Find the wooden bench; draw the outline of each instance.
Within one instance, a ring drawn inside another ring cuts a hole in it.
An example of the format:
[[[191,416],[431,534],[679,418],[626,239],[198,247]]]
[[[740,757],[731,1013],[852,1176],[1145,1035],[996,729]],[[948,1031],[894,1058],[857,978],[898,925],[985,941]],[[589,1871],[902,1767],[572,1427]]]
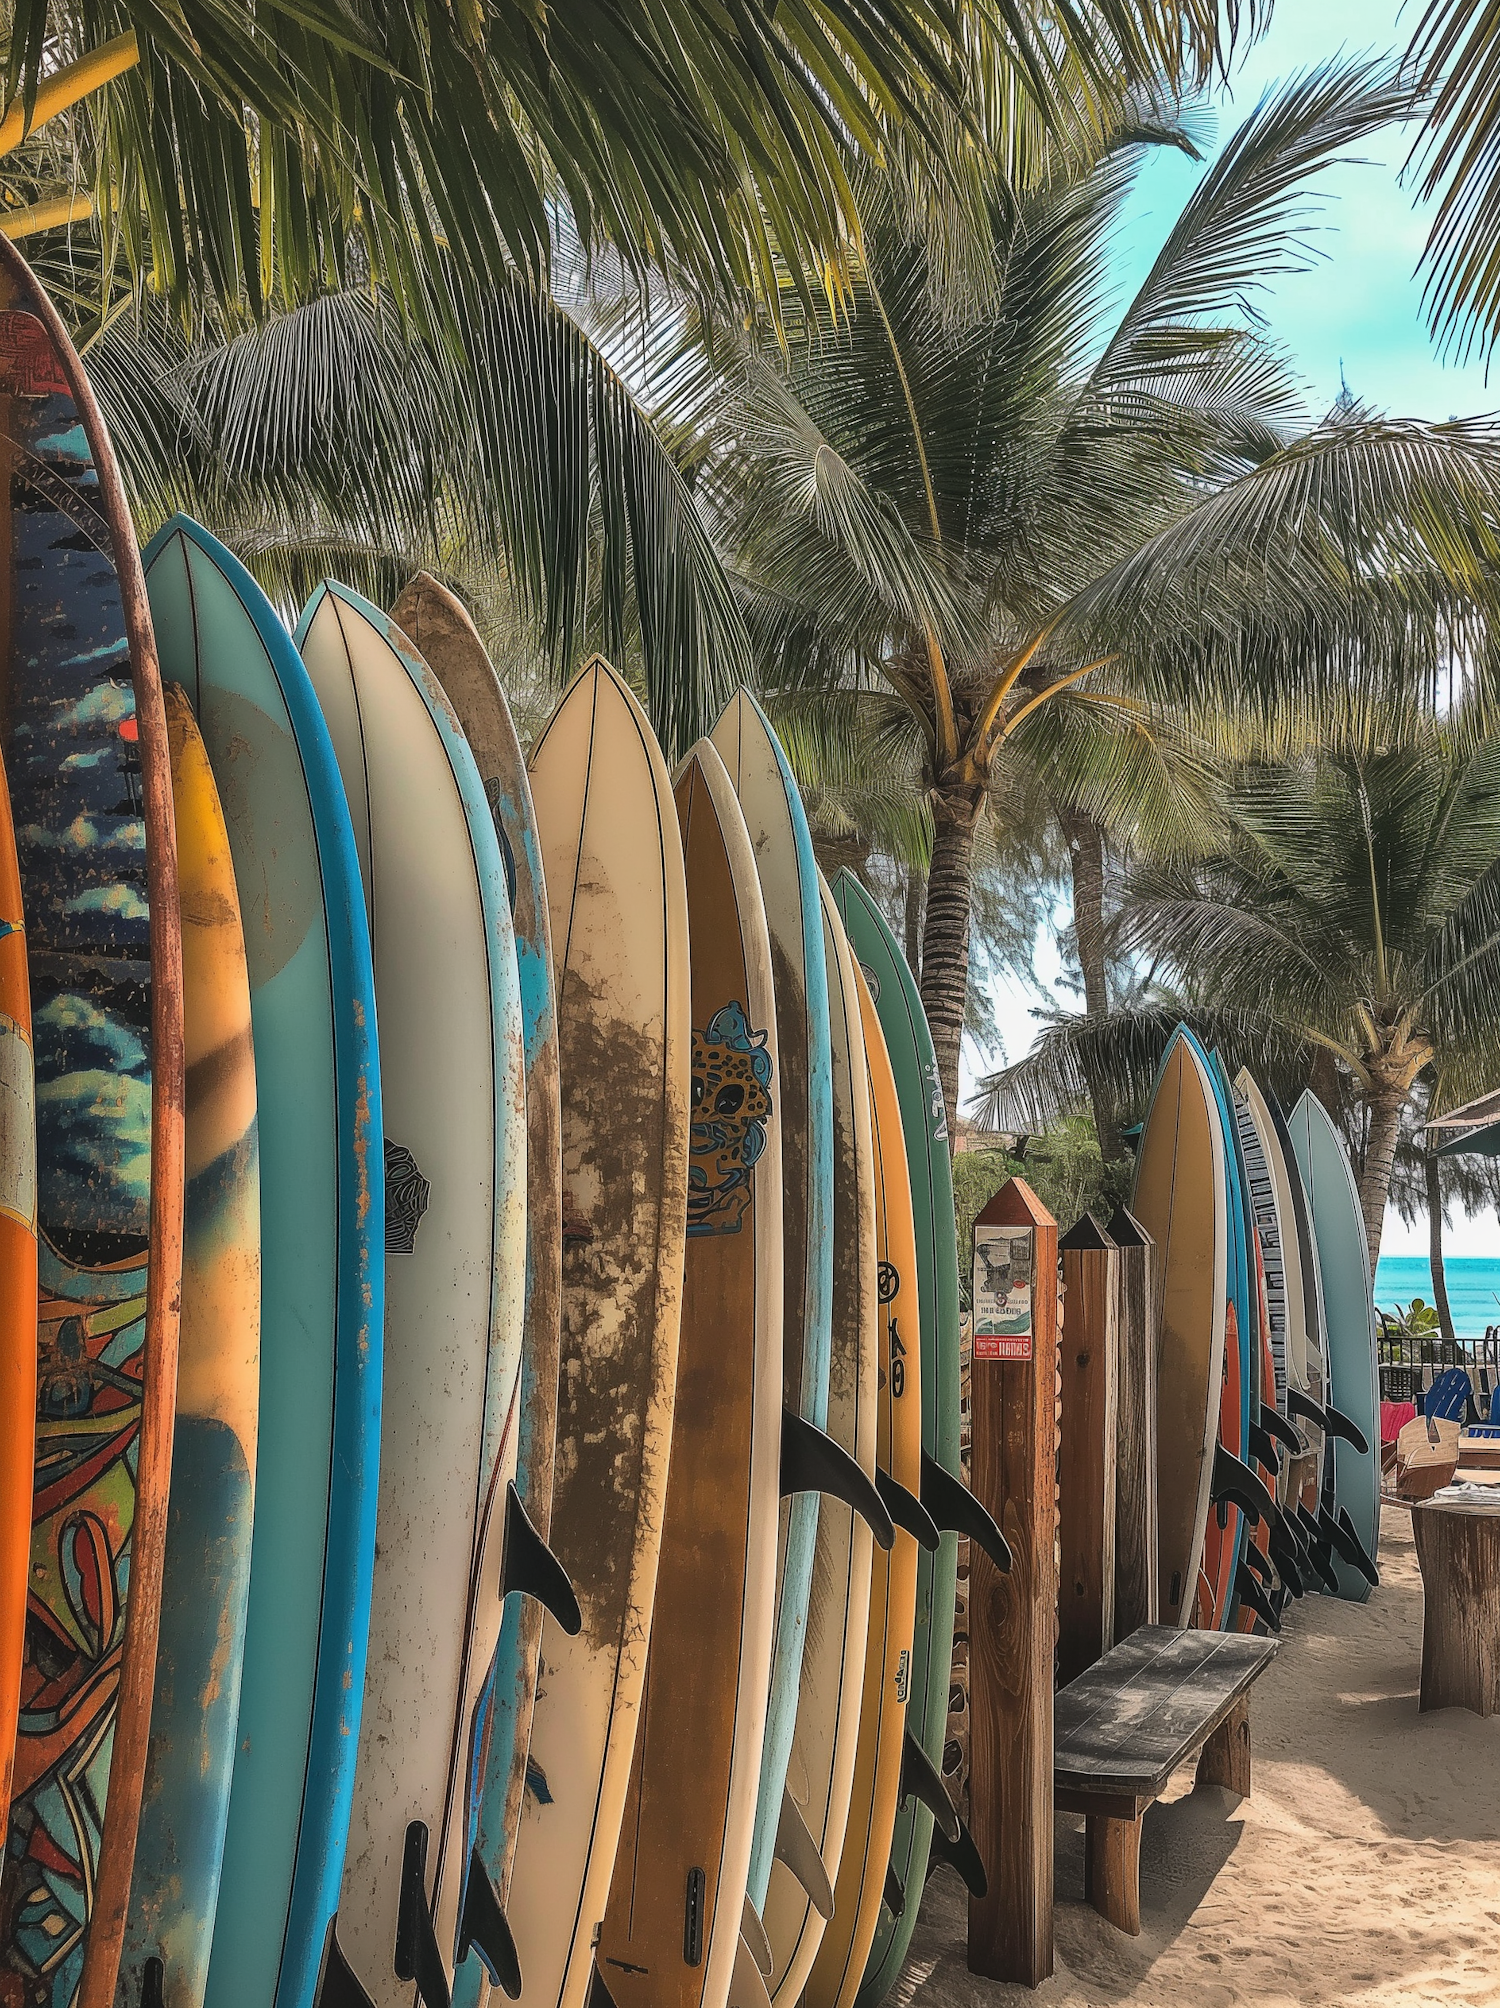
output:
[[[1116,1927],[1135,1936],[1140,1933],[1139,1854],[1142,1816],[1186,1757],[1201,1750],[1195,1783],[1218,1785],[1245,1797],[1250,1791],[1249,1689],[1278,1652],[1278,1639],[1144,1625],[1056,1695],[1054,1727],[1054,1792],[1056,1808],[1086,1815],[1086,1899]]]

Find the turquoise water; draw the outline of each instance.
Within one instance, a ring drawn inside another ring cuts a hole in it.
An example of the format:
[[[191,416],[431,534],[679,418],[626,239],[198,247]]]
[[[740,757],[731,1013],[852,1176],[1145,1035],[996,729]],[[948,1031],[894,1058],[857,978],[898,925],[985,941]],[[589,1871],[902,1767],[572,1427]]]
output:
[[[1456,1336],[1482,1337],[1487,1326],[1500,1324],[1500,1258],[1448,1258],[1443,1267]],[[1433,1294],[1429,1263],[1425,1257],[1381,1255],[1376,1272],[1375,1300],[1378,1307],[1389,1309],[1398,1303],[1405,1305],[1418,1295],[1431,1305]]]

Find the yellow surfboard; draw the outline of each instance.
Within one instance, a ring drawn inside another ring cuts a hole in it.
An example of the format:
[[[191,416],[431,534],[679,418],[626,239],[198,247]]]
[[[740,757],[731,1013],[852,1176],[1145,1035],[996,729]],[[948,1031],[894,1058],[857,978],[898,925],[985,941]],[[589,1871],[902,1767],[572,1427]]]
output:
[[[850,2008],[862,1982],[877,1925],[900,1793],[901,1762],[915,1618],[917,1545],[913,1535],[898,1528],[891,1553],[874,1550],[867,1644],[853,1789],[834,1891],[834,1915],[827,1925],[802,1997],[807,2008]],[[895,1080],[873,1002],[856,962],[853,967],[869,1071],[873,1142],[880,1321],[877,1462],[895,1480],[919,1497],[921,1480],[921,1401],[915,1235],[907,1161]]]

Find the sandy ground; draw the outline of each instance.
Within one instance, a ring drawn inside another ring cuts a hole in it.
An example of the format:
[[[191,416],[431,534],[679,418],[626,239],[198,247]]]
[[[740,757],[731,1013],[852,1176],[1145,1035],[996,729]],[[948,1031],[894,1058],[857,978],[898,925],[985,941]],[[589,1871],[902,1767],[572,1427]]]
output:
[[[942,1868],[929,1883],[908,1964],[891,1998],[894,2008],[996,2008],[1030,2001],[1040,2008],[1123,2003],[1220,2008],[1243,2004],[1500,2004],[1500,1716],[1484,1722],[1466,1711],[1417,1712],[1423,1598],[1407,1514],[1386,1508],[1382,1530],[1382,1584],[1365,1607],[1310,1596],[1288,1612],[1279,1659],[1257,1685],[1252,1706],[1253,1795],[1243,1803],[1215,1789],[1194,1794],[1188,1765],[1145,1817],[1141,1855],[1142,1936],[1119,1934],[1083,1902],[1083,1821],[1061,1814],[1056,1833],[1056,1970],[1036,1992],[977,1979],[965,1970],[967,1898],[955,1875]]]

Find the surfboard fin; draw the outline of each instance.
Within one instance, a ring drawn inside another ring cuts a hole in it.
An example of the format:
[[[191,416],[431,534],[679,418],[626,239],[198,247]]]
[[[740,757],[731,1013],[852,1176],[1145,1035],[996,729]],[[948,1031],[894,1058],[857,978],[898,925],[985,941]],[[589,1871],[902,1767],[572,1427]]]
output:
[[[908,1728],[904,1733],[899,1789],[901,1798],[913,1797],[932,1812],[935,1824],[950,1842],[957,1844],[960,1831],[959,1817],[937,1768]]]
[[[729,1993],[728,2008],[772,2008],[765,1978],[758,1965],[753,1951],[742,1934],[738,1940]]]
[[[1363,1575],[1372,1587],[1378,1587],[1380,1579],[1377,1567],[1366,1551],[1346,1509],[1340,1505],[1336,1516],[1325,1506],[1320,1508],[1318,1519],[1330,1547],[1351,1567]]]
[[[980,1547],[1001,1572],[1009,1572],[1012,1566],[1012,1553],[1002,1531],[988,1511],[965,1484],[942,1466],[924,1449],[921,1461],[921,1500],[939,1528],[966,1536]]]
[[[1257,1524],[1262,1515],[1269,1516],[1274,1509],[1274,1503],[1268,1490],[1258,1475],[1221,1444],[1215,1445],[1210,1495],[1215,1503],[1229,1502],[1238,1506],[1252,1524]]]
[[[614,1999],[600,1973],[597,1964],[592,1968],[587,2008],[617,2008]]]
[[[411,1821],[406,1830],[393,1962],[396,1978],[414,1983],[427,2008],[451,2008],[450,1991],[435,1933],[424,1884],[429,1832],[425,1822]]]
[[[960,1817],[959,1824],[959,1840],[951,1843],[935,1826],[931,1841],[929,1859],[930,1866],[943,1863],[954,1868],[973,1897],[983,1899],[987,1893],[987,1875],[984,1864],[970,1831]]]
[[[1278,1441],[1258,1423],[1252,1422],[1249,1427],[1249,1447],[1256,1460],[1267,1470],[1277,1474],[1280,1470]]]
[[[524,1594],[541,1603],[568,1637],[577,1636],[581,1629],[581,1612],[568,1574],[531,1522],[513,1481],[507,1483],[506,1516],[500,1586],[501,1599],[513,1594]]]
[[[517,1949],[498,1894],[476,1847],[470,1855],[459,1933],[457,1961],[461,1962],[471,1948],[476,1951],[492,1979],[510,1999],[518,1999],[523,1988]]]
[[[1271,1404],[1262,1402],[1260,1406],[1259,1424],[1270,1435],[1285,1446],[1291,1455],[1299,1455],[1302,1451],[1301,1440],[1282,1414]]]
[[[322,1965],[313,1999],[314,2008],[374,2008],[371,1996],[348,1963],[337,1940],[337,1912],[329,1921]]]
[[[1287,1415],[1310,1422],[1326,1434],[1328,1430],[1328,1421],[1325,1410],[1298,1390],[1289,1386],[1287,1392]]]
[[[784,1497],[801,1492],[819,1492],[840,1499],[869,1524],[877,1545],[889,1552],[895,1540],[891,1518],[874,1484],[855,1459],[823,1430],[786,1408],[782,1416],[780,1493]]]
[[[747,1892],[742,1909],[741,1938],[746,1943],[763,1975],[769,1979],[774,1967],[773,1951],[762,1920]]]
[[[832,1918],[834,1910],[833,1889],[817,1845],[788,1789],[784,1786],[774,1853],[791,1872],[825,1921]]]
[[[876,1488],[889,1513],[893,1525],[911,1534],[922,1548],[934,1553],[939,1548],[941,1537],[939,1529],[922,1501],[887,1472],[877,1471],[875,1480]]]
[[[1326,1425],[1328,1434],[1348,1442],[1362,1457],[1369,1454],[1369,1443],[1365,1434],[1354,1420],[1330,1404],[1325,1408]]]
[[[905,1893],[893,1867],[887,1864],[882,1894],[882,1900],[894,1919],[900,1920],[905,1908]]]
[[[1265,1595],[1256,1577],[1241,1561],[1237,1566],[1235,1576],[1235,1590],[1241,1604],[1253,1611],[1267,1626],[1271,1631],[1280,1633],[1280,1622],[1269,1600]]]
[[[1253,1543],[1248,1543],[1245,1548],[1243,1559],[1246,1565],[1250,1567],[1262,1584],[1269,1584],[1273,1573],[1272,1564],[1265,1553]]]
[[[164,2008],[164,1963],[158,1956],[146,1959],[143,1967],[140,1998],[140,2008]]]
[[[1299,1598],[1306,1592],[1301,1567],[1303,1558],[1300,1543],[1296,1540],[1292,1525],[1281,1513],[1271,1522],[1269,1542],[1271,1557],[1283,1585],[1294,1596]]]
[[[1328,1544],[1319,1524],[1300,1500],[1297,1506],[1297,1518],[1306,1538],[1306,1557],[1313,1572],[1331,1593],[1337,1594],[1337,1578],[1330,1565]]]

